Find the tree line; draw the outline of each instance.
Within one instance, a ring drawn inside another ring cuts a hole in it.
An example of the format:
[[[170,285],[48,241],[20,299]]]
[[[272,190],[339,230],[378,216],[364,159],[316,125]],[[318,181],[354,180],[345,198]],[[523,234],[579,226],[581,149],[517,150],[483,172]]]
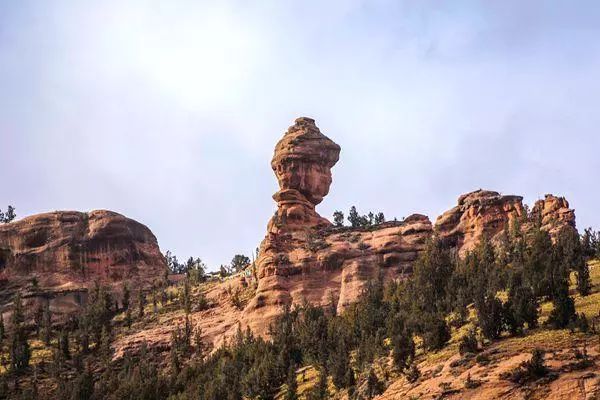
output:
[[[356,206],[352,206],[349,211],[347,219],[351,227],[355,228],[362,227],[368,227],[377,225],[381,224],[385,222],[385,217],[383,212],[370,212],[364,215],[360,215],[357,210]],[[345,218],[344,213],[338,210],[333,213],[334,226],[339,227],[344,226]]]
[[[175,274],[184,274],[194,282],[201,282],[205,280],[207,272],[207,265],[198,256],[197,258],[191,257],[184,263],[180,263],[175,255],[170,251],[165,252],[165,258],[168,268],[168,272]],[[235,254],[229,265],[221,265],[219,269],[219,273],[221,277],[225,277],[241,271],[248,267],[252,263],[249,257],[242,254]]]

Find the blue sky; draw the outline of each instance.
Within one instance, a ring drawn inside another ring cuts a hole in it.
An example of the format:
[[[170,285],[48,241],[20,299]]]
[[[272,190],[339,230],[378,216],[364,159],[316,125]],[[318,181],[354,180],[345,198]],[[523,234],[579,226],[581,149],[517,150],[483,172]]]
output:
[[[325,217],[356,204],[361,212],[382,210],[388,217],[424,213],[433,218],[454,205],[459,194],[481,188],[522,195],[531,203],[548,192],[566,196],[577,211],[579,227],[600,225],[599,199],[600,143],[600,5],[593,1],[308,1],[55,1],[0,1],[0,139],[4,150],[0,160],[0,208],[12,203],[20,216],[52,210],[113,209],[148,225],[158,237],[162,250],[171,249],[181,258],[200,255],[213,269],[239,252],[249,254],[263,238],[267,221],[276,207],[270,196],[278,189],[269,164],[276,141],[298,115],[314,117],[323,132],[343,147],[340,161],[334,169],[332,191],[318,209]]]

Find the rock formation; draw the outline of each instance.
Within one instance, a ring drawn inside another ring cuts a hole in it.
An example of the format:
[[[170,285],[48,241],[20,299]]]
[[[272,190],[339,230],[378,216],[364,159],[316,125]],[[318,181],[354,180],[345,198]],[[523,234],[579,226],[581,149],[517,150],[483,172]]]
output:
[[[509,226],[515,218],[524,219],[526,210],[523,204],[523,197],[511,195],[502,195],[495,191],[478,190],[460,196],[457,205],[437,218],[434,229],[438,236],[451,246],[456,247],[461,255],[473,249],[484,236],[493,241]],[[565,227],[575,228],[575,217],[574,210],[569,209],[569,204],[564,198],[546,194],[545,199],[537,201],[532,209],[530,217],[534,220],[539,219],[542,228],[550,233],[553,238],[557,236],[561,229]],[[527,229],[528,225],[524,224],[522,229]]]
[[[279,208],[268,224],[267,235],[261,245],[257,264],[258,287],[256,295],[244,312],[244,321],[257,333],[265,333],[269,322],[280,313],[283,305],[308,301],[314,304],[326,304],[333,301],[340,311],[346,306],[357,299],[366,283],[380,272],[387,277],[397,277],[409,272],[412,264],[432,233],[432,224],[426,216],[414,215],[401,222],[389,222],[373,227],[357,229],[333,227],[331,223],[316,212],[315,207],[328,194],[331,181],[331,169],[338,160],[340,147],[321,133],[312,119],[299,117],[276,146],[272,165],[281,189],[273,196]]]
[[[325,305],[333,301],[339,312],[357,299],[366,283],[378,274],[388,279],[401,277],[411,271],[412,265],[434,232],[430,219],[423,215],[413,215],[400,222],[389,222],[365,228],[333,227],[329,221],[318,214],[315,208],[328,193],[332,181],[331,170],[339,159],[340,147],[322,133],[311,118],[298,118],[277,144],[271,164],[281,188],[273,197],[277,204],[277,211],[268,224],[267,234],[260,247],[260,253],[256,263],[258,286],[256,294],[243,312],[242,321],[259,334],[266,333],[269,323],[282,311],[282,306],[308,301],[313,304]],[[457,206],[438,217],[435,226],[435,233],[462,254],[472,249],[484,235],[493,240],[515,218],[522,218],[526,211],[520,196],[509,196],[490,191],[479,190],[460,196]],[[564,225],[574,226],[574,214],[565,199],[547,195],[546,199],[537,203],[532,212],[541,214],[544,228],[555,234]]]
[[[514,218],[521,218],[525,212],[522,201],[523,197],[510,195],[502,195],[497,192],[484,190],[479,190],[459,196],[458,205],[447,211],[437,218],[435,225],[435,230],[439,237],[447,242],[450,246],[458,248],[461,254],[473,249],[484,235],[491,239],[504,230],[506,225]]]
[[[85,293],[86,288],[98,282],[108,284],[121,282],[135,279],[137,287],[162,276],[166,266],[165,260],[160,252],[156,238],[146,226],[113,212],[107,211],[94,211],[87,213],[65,211],[35,215],[8,224],[0,225],[0,305],[8,302],[17,288],[23,291],[26,296],[31,297],[41,293],[44,297],[53,297],[75,292]]]
[[[556,236],[561,229],[566,226],[576,228],[575,218],[575,214],[574,210],[570,209],[568,201],[563,197],[558,197],[551,194],[546,194],[544,199],[536,201],[532,210],[532,215],[534,220],[539,220],[541,224],[542,229],[547,230],[552,236]]]

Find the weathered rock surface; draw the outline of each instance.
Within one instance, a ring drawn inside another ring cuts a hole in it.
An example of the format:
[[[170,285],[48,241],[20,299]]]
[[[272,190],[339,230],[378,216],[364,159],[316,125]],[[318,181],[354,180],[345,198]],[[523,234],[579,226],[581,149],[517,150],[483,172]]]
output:
[[[515,218],[522,220],[526,212],[522,197],[511,195],[502,195],[498,192],[483,190],[479,190],[459,196],[457,205],[437,218],[434,229],[437,235],[444,240],[451,246],[456,247],[461,255],[473,249],[484,236],[493,241],[504,231],[506,227],[510,227]],[[542,229],[550,233],[555,238],[563,227],[575,227],[575,211],[569,208],[569,204],[564,198],[546,194],[545,199],[536,202],[531,212],[532,220],[540,219]],[[522,229],[528,229],[527,224],[523,224]]]
[[[21,289],[28,295],[40,294],[51,297],[83,292],[96,282],[107,284],[118,283],[128,280],[135,280],[136,288],[161,276],[166,268],[165,260],[160,252],[156,238],[147,227],[135,221],[113,212],[101,210],[88,213],[68,211],[46,213],[32,216],[8,224],[0,225],[0,281],[1,303],[8,301],[16,289]]]
[[[555,236],[563,227],[568,226],[576,229],[575,214],[574,210],[570,209],[568,201],[563,197],[558,197],[551,194],[546,194],[545,198],[537,201],[532,209],[532,213],[534,220],[539,219],[542,229],[547,230],[551,235]]]
[[[328,194],[331,181],[331,169],[339,159],[340,147],[320,132],[311,118],[298,118],[275,147],[272,165],[281,189],[273,196],[279,208],[268,224],[267,235],[261,245],[257,265],[258,286],[256,294],[244,311],[243,321],[259,334],[265,334],[269,324],[281,311],[283,305],[298,304],[306,301],[322,305],[334,302],[340,311],[358,298],[365,284],[379,273],[390,279],[410,272],[410,267],[432,232],[432,224],[426,216],[414,215],[401,222],[390,222],[364,229],[334,228],[330,222],[315,211],[315,207]]]
[[[331,170],[339,159],[340,147],[320,132],[311,118],[298,118],[276,146],[271,165],[279,183],[279,190],[273,197],[277,204],[277,211],[268,224],[266,236],[261,244],[256,266],[257,287],[247,285],[247,277],[234,277],[225,281],[211,284],[205,294],[213,306],[208,310],[192,314],[193,323],[202,329],[206,341],[217,347],[236,332],[239,324],[244,328],[249,327],[258,335],[267,335],[269,325],[282,311],[284,305],[300,304],[306,301],[318,305],[334,304],[340,312],[351,303],[357,300],[368,281],[379,274],[388,280],[401,278],[411,273],[413,264],[429,239],[435,232],[463,253],[471,249],[484,234],[492,239],[502,231],[512,218],[524,216],[525,210],[520,196],[507,196],[491,191],[480,190],[460,196],[457,205],[438,218],[434,229],[427,215],[415,214],[400,222],[388,222],[366,228],[334,227],[329,221],[318,214],[315,208],[328,193],[332,180]],[[135,347],[144,340],[162,347],[169,345],[171,331],[182,322],[183,315],[177,315],[177,322],[162,321],[150,330],[120,339],[116,346],[118,354]],[[574,214],[564,199],[548,197],[539,206],[547,227],[574,226]],[[231,293],[241,289],[249,300],[243,311],[231,305]]]
[[[479,190],[459,196],[457,205],[437,218],[435,225],[435,232],[450,245],[457,248],[462,255],[472,249],[485,236],[491,239],[504,230],[506,225],[514,218],[521,218],[525,212],[522,201],[523,197],[510,195],[502,195],[497,192],[484,190]]]
[[[266,333],[269,324],[281,311],[283,306],[306,301],[322,305],[334,302],[339,312],[357,299],[366,283],[379,273],[388,279],[400,278],[411,271],[411,266],[434,232],[463,254],[472,249],[484,235],[493,240],[515,218],[522,218],[526,211],[521,197],[502,195],[497,192],[480,190],[460,196],[457,205],[436,219],[435,230],[426,215],[414,215],[401,222],[390,222],[366,228],[334,228],[331,223],[316,212],[315,208],[328,193],[332,180],[331,170],[339,159],[340,147],[321,133],[311,118],[298,118],[277,144],[271,164],[281,188],[273,197],[279,207],[268,225],[267,234],[260,247],[260,253],[256,263],[258,283],[257,293],[243,312],[242,321],[260,335]],[[538,203],[532,210],[541,214],[544,228],[555,234],[564,225],[574,226],[574,213],[563,198],[548,196]]]

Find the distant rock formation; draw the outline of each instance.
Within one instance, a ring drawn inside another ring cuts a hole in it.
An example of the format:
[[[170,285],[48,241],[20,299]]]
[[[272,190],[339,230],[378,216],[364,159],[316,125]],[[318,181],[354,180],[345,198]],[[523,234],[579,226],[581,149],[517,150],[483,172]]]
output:
[[[551,194],[546,194],[544,199],[536,201],[532,210],[533,220],[537,219],[540,221],[541,227],[555,237],[562,228],[566,226],[576,228],[575,215],[574,210],[569,208],[570,207],[568,201],[563,197],[558,197]]]
[[[479,190],[459,196],[457,206],[445,212],[436,219],[435,230],[439,237],[449,245],[458,249],[463,254],[473,249],[484,236],[491,239],[504,230],[506,225],[514,218],[521,218],[525,212],[522,201],[523,197],[510,195],[502,195],[497,192],[484,190]]]
[[[139,287],[153,280],[161,277],[167,267],[155,237],[147,227],[135,221],[113,212],[100,210],[87,213],[68,211],[54,212],[35,215],[0,226],[0,306],[10,300],[15,290],[20,289],[28,297],[34,297],[38,295],[49,298],[75,292],[83,292],[97,282],[107,284],[120,283],[127,280],[135,280],[135,286]]]
[[[458,205],[438,217],[434,229],[437,235],[449,245],[458,249],[460,256],[472,250],[484,236],[493,241],[509,226],[515,218],[523,219],[526,210],[521,196],[507,195],[502,195],[497,192],[484,190],[479,190],[459,196]],[[575,229],[575,211],[569,208],[569,204],[564,198],[546,194],[545,199],[536,202],[531,212],[532,219],[540,221],[542,229],[547,230],[554,239],[562,228],[569,227]],[[529,229],[528,225],[524,224],[521,229]]]

